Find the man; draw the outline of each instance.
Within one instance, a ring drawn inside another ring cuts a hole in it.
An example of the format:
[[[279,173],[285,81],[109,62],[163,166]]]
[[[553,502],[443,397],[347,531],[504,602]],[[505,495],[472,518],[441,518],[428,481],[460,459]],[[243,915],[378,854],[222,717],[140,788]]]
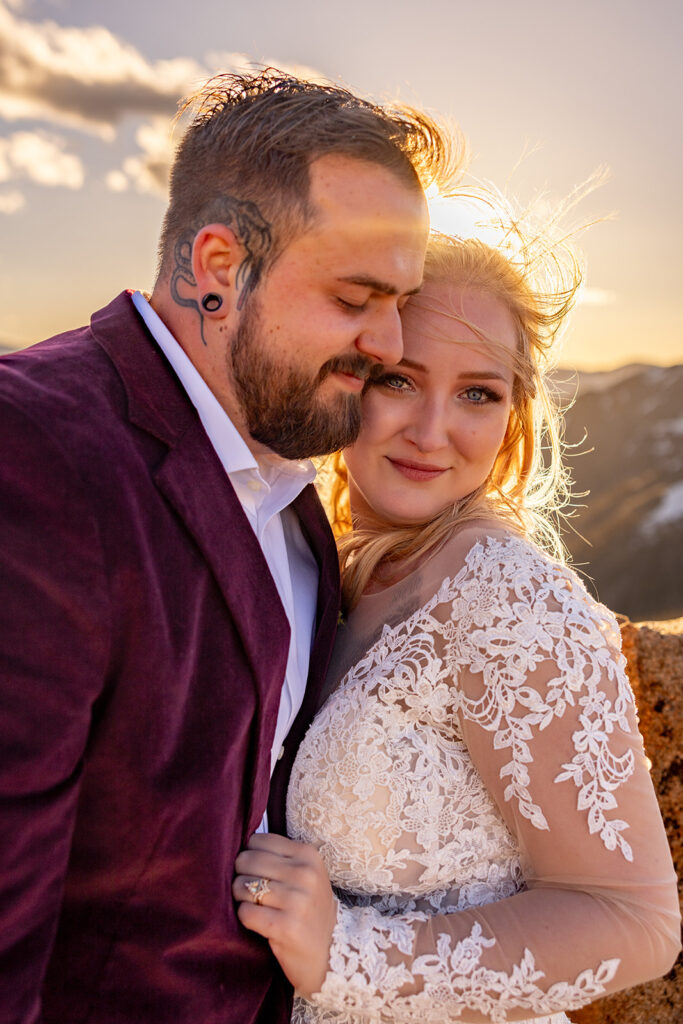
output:
[[[4,359],[0,372],[0,531],[0,750],[0,1021],[4,1024],[214,1024],[287,1021],[291,994],[265,943],[240,927],[230,892],[235,858],[255,829],[284,830],[284,792],[295,748],[312,715],[329,656],[338,612],[337,556],[304,459],[349,443],[358,430],[360,392],[373,364],[401,358],[399,307],[420,283],[428,220],[417,172],[424,165],[434,174],[446,164],[444,139],[427,119],[386,112],[345,92],[270,73],[223,77],[205,87],[176,157],[162,238],[160,272],[151,299],[125,292],[92,317],[91,325]]]

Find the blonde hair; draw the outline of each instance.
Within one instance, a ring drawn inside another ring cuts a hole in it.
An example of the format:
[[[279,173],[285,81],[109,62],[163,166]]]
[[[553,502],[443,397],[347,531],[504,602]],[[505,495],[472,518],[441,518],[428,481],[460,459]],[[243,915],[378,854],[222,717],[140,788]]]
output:
[[[343,601],[346,611],[355,605],[380,565],[390,573],[391,563],[408,563],[433,552],[464,522],[480,518],[494,519],[516,532],[532,537],[555,557],[564,560],[564,548],[559,534],[558,515],[569,500],[569,477],[563,467],[560,416],[546,379],[554,342],[572,306],[581,280],[580,264],[566,239],[552,243],[538,233],[525,240],[520,225],[514,222],[514,244],[505,252],[474,238],[466,240],[434,233],[430,239],[425,262],[425,281],[484,292],[505,304],[517,327],[518,347],[511,360],[514,376],[511,412],[505,436],[489,478],[473,493],[445,509],[430,522],[387,529],[385,524],[365,520],[362,528],[353,529],[348,490],[348,476],[341,451],[322,462],[319,473],[320,488],[338,543],[343,585]],[[487,347],[500,348],[453,308],[446,314],[468,325]]]

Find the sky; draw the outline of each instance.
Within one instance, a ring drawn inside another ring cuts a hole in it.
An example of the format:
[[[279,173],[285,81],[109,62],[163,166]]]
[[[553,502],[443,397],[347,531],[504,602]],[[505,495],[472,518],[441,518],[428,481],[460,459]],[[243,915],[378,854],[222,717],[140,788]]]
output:
[[[296,0],[237,3],[232,0],[116,0],[0,0],[0,345],[21,346],[89,321],[90,314],[126,287],[151,288],[155,277],[157,240],[165,206],[165,180],[171,148],[169,125],[179,98],[213,72],[264,63],[326,78],[376,100],[408,102],[459,125],[470,143],[470,177],[492,181],[524,206],[542,193],[552,205],[602,166],[609,170],[608,181],[582,201],[577,219],[598,221],[579,240],[587,268],[586,285],[564,342],[561,363],[584,369],[606,369],[632,362],[671,364],[683,361],[683,293],[681,274],[683,132],[681,128],[683,7],[678,0],[467,0],[344,0]]]

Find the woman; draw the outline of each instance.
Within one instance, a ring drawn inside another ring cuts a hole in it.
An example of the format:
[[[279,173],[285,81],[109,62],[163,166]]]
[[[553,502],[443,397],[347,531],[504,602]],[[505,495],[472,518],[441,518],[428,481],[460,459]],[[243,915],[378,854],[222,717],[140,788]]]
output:
[[[256,835],[237,861],[234,891],[243,924],[265,935],[297,991],[296,1021],[566,1021],[563,1011],[667,971],[678,950],[678,909],[672,863],[644,755],[613,616],[590,598],[576,576],[529,538],[547,542],[556,537],[547,514],[559,478],[557,433],[551,427],[545,469],[538,449],[539,412],[550,412],[539,368],[574,296],[577,278],[544,294],[533,290],[528,272],[479,242],[435,237],[429,248],[424,289],[403,310],[404,359],[375,377],[363,397],[363,427],[356,444],[345,452],[354,530],[340,542],[347,613],[328,678],[328,698],[301,745],[289,784],[288,819],[291,839]]]

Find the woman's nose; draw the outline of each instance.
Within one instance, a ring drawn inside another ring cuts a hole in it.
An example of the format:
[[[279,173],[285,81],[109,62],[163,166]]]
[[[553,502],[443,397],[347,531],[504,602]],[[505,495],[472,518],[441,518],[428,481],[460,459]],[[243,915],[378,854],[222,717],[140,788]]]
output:
[[[419,410],[406,431],[406,437],[412,443],[423,453],[434,452],[446,447],[449,442],[449,424],[446,410],[442,407],[440,403],[434,402],[425,405]]]

